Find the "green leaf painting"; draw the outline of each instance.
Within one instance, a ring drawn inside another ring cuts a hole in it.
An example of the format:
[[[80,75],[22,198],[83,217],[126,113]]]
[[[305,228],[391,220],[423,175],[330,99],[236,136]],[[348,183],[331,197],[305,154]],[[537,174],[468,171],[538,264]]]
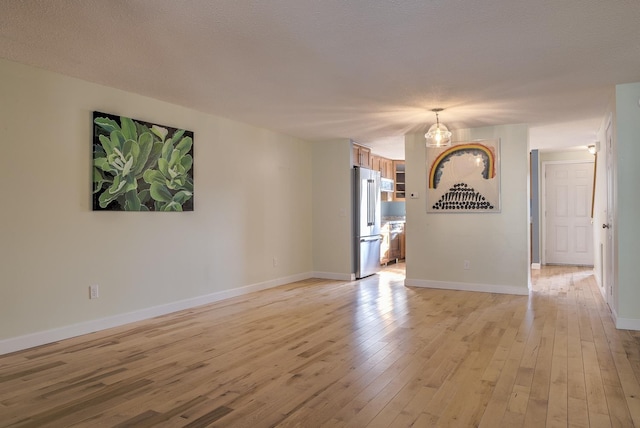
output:
[[[95,111],[93,115],[93,210],[142,211],[193,211],[193,132]]]

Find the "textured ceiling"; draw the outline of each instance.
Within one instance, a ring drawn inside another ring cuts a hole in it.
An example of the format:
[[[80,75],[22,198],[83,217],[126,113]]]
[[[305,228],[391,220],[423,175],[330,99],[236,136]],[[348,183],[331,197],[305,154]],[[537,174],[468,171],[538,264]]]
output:
[[[424,131],[433,121],[432,107],[446,108],[440,119],[453,129],[488,125],[526,123],[532,127],[531,142],[534,147],[592,143],[616,84],[640,81],[640,0],[350,0],[218,0],[107,0],[6,0],[0,3],[0,57],[36,66],[308,139],[351,138],[361,143],[386,146],[408,131]]]

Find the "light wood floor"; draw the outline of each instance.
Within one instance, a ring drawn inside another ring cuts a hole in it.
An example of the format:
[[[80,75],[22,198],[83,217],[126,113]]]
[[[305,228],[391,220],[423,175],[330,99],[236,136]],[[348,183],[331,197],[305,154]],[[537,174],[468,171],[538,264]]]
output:
[[[562,267],[545,267],[535,279],[535,290],[530,297],[403,287],[400,266],[391,265],[387,272],[358,282],[309,280],[118,328],[0,357],[0,426],[35,427],[215,426],[226,427],[429,427],[433,426],[532,427],[640,426],[640,333],[616,330],[590,270]]]

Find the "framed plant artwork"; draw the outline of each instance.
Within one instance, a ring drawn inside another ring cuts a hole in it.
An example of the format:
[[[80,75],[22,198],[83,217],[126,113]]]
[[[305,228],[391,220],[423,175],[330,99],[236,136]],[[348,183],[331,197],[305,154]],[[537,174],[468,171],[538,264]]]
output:
[[[441,148],[427,148],[427,170],[428,174],[427,193],[427,213],[483,213],[500,212],[500,139],[454,143],[451,147]]]
[[[93,116],[93,210],[142,211],[194,211],[193,161],[193,132],[120,116],[94,111]]]

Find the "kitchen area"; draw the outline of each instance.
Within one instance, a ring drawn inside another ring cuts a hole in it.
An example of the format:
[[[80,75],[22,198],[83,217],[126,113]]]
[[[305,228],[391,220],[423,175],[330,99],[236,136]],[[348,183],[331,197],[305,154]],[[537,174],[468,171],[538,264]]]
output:
[[[381,231],[382,239],[380,257],[380,261],[381,265],[385,266],[391,263],[397,263],[405,259],[405,218],[404,214],[399,212],[404,212],[404,202],[399,202],[381,202],[382,210]]]
[[[379,172],[380,181],[378,194],[380,211],[379,232],[381,236],[380,246],[379,263],[381,267],[402,262],[405,258],[405,222],[406,218],[405,201],[405,160],[389,159],[373,153],[369,147],[353,144],[352,149],[353,166]]]

